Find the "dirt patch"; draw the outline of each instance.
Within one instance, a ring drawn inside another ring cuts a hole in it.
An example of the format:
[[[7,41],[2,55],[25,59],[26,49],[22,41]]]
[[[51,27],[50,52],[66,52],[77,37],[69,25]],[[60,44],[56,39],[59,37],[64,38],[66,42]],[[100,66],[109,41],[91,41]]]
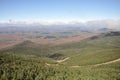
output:
[[[27,40],[31,41],[35,43],[45,45],[45,44],[49,44],[53,46],[57,45],[66,44],[74,42],[78,42],[85,39],[95,36],[97,34],[86,34],[88,35],[74,36],[66,38],[62,38],[57,40],[55,39],[46,39],[42,38],[44,39],[36,38],[32,38],[32,39],[24,37],[25,36],[15,35],[0,35],[0,49],[3,48],[4,48],[16,45],[17,44],[20,42]]]
[[[23,37],[24,36],[16,35],[0,35],[0,40],[11,40],[22,39]]]
[[[59,63],[60,63],[65,61],[69,59],[71,57],[67,57],[67,58],[60,60],[55,61]]]
[[[17,41],[13,43],[0,43],[0,49],[8,48],[18,44],[22,42],[23,41]]]
[[[0,49],[7,48],[15,45],[20,43],[21,42],[22,42],[24,37],[19,35],[0,35]]]
[[[56,45],[65,44],[73,42],[79,42],[80,41],[94,36],[98,34],[87,34],[89,35],[76,36],[65,38],[57,39],[59,40],[53,39],[29,39],[30,41],[41,44],[47,44]]]
[[[94,65],[92,66],[98,66],[102,65],[109,64],[120,61],[120,58],[112,61],[107,62]]]

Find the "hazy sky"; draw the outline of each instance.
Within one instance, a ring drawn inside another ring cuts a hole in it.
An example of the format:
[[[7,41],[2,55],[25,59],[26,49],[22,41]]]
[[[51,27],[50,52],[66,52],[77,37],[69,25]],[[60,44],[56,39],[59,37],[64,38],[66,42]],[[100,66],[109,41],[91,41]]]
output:
[[[0,22],[8,22],[10,19],[14,21],[46,21],[50,22],[59,21],[82,21],[93,20],[110,19],[120,19],[120,0],[0,0]]]

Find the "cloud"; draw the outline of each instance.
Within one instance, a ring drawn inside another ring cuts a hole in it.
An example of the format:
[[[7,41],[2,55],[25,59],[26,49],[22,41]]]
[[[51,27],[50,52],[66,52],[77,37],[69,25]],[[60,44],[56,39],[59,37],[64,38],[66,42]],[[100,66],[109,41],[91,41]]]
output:
[[[120,20],[96,20],[92,21],[88,21],[83,23],[83,22],[76,21],[66,22],[51,22],[53,23],[45,22],[19,22],[5,23],[0,23],[0,26],[37,26],[40,27],[38,26],[43,27],[50,27],[48,26],[53,27],[51,26],[57,27],[64,26],[69,27],[73,26],[71,27],[78,27],[93,28],[105,28],[116,29],[120,29]]]
[[[85,23],[87,26],[101,27],[104,27],[114,29],[120,29],[120,20],[97,20],[95,21],[89,21]]]

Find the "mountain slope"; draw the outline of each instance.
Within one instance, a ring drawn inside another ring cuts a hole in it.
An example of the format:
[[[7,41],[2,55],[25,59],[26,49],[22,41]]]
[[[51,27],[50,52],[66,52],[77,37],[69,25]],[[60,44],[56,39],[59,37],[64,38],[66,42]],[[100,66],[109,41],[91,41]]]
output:
[[[111,33],[106,33],[96,36],[98,38],[89,38],[85,40],[78,42],[56,46],[42,45],[36,44],[32,42],[28,41],[26,41],[22,43],[10,48],[10,49],[0,51],[0,79],[3,80],[89,80],[119,80],[120,78],[120,74],[119,76],[120,70],[120,61],[111,62],[110,61],[114,61],[116,59],[120,58],[120,36],[118,35],[109,35],[112,33],[110,32]],[[95,66],[95,65],[105,63],[107,62],[110,62],[109,64]],[[56,59],[54,61],[52,60],[51,59]],[[47,58],[52,58],[50,59],[49,59]],[[75,67],[78,66],[80,67]]]
[[[114,60],[120,58],[120,35],[117,34],[120,32],[108,32],[110,33],[106,33],[96,36],[95,36],[94,40],[93,37],[82,41],[77,43],[74,43],[66,45],[62,45],[62,47],[59,46],[60,49],[61,47],[61,50],[57,50],[59,51],[55,52],[63,55],[66,57],[70,57],[70,59],[64,62],[63,63],[63,64],[68,65],[90,65],[97,64],[105,62]]]

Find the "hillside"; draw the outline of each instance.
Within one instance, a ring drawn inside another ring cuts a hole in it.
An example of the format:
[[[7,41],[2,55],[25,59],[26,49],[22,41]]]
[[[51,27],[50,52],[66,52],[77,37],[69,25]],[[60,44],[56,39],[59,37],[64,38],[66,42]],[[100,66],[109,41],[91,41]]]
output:
[[[114,32],[111,32],[107,33],[101,34],[97,36],[93,36],[95,37],[93,40],[93,37],[87,39],[80,42],[70,44],[66,45],[62,45],[62,47],[59,46],[59,48],[65,48],[56,52],[56,53],[60,53],[65,56],[68,57],[70,57],[70,59],[64,62],[64,64],[71,65],[91,65],[105,62],[120,58],[120,35],[117,34],[116,36],[117,31],[114,35]]]
[[[99,35],[88,38],[85,39],[78,42],[73,42],[68,44],[54,45],[56,46],[47,45],[43,45],[31,42],[32,41],[25,41],[12,47],[8,49],[1,50],[0,53],[0,79],[3,80],[89,80],[119,80],[120,78],[120,74],[119,76],[120,70],[120,60],[119,62],[120,54],[120,32],[106,32],[108,33],[103,33]]]

